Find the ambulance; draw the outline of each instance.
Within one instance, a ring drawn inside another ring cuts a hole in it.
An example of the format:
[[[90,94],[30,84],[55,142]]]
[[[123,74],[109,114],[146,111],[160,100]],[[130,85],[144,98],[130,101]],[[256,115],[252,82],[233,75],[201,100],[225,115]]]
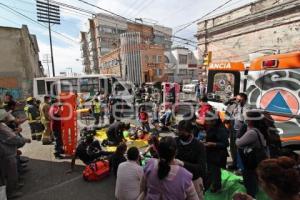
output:
[[[229,62],[211,63],[208,68],[208,77],[207,92],[210,103],[223,114],[226,108],[224,102],[241,92],[247,93],[248,97],[247,104],[254,109],[259,109],[265,112],[271,116],[275,123],[275,126],[280,136],[283,146],[296,147],[298,150],[300,146],[300,65],[300,51],[288,53],[268,55],[259,57],[255,59],[248,64],[240,62]]]

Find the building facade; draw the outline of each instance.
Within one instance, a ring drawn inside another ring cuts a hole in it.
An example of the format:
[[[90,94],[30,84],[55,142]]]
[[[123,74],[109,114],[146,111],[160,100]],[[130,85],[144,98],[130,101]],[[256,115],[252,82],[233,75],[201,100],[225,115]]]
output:
[[[80,44],[81,51],[82,63],[84,67],[83,71],[84,71],[85,74],[91,74],[92,72],[90,60],[90,56],[89,45],[87,36],[88,36],[87,32],[80,32],[81,40],[81,46]]]
[[[92,71],[92,72],[96,74],[99,73],[99,67],[98,52],[96,32],[97,32],[96,25],[95,21],[93,19],[89,19],[89,30],[87,34],[88,48],[89,54],[86,54],[89,56],[89,60]],[[83,60],[87,58],[85,56],[83,53]]]
[[[265,51],[273,53],[278,50],[281,52],[288,52],[300,49],[300,0],[260,0],[222,14],[198,23],[198,29],[197,34],[199,54],[205,55],[208,51],[212,52],[212,62],[225,61],[241,61],[246,62],[249,60],[249,55],[256,52]]]
[[[147,37],[142,37],[142,34],[139,32],[129,32],[121,35],[121,48],[120,55],[122,68],[121,72],[122,76],[125,80],[131,81],[134,83],[139,85],[145,82],[150,82],[163,81],[164,69],[164,64],[163,60],[164,52],[164,48],[160,45],[149,44]]]
[[[181,83],[185,84],[186,83],[190,83],[192,79],[193,80],[198,80],[199,78],[199,69],[200,63],[198,53],[197,51],[192,51],[185,47],[177,46],[178,47],[173,47],[170,51],[166,51],[164,54],[164,59],[166,66],[166,68],[165,72],[168,79],[168,81]]]
[[[0,27],[0,92],[0,96],[3,96],[7,91],[11,94],[17,99],[21,99],[33,95],[33,78],[40,77],[44,77],[44,72],[43,68],[39,59],[39,50],[37,40],[35,35],[31,35],[26,25],[24,25],[20,28],[4,27]]]
[[[106,54],[101,57],[101,61],[100,74],[113,74],[119,77],[121,77],[122,68],[120,56],[120,48],[117,48],[113,50]]]
[[[112,71],[116,72],[123,77],[128,76],[131,78],[135,77],[139,74],[143,78],[135,79],[138,82],[142,82],[146,77],[146,80],[152,80],[154,76],[151,70],[150,71],[142,58],[148,54],[151,56],[154,54],[160,57],[163,56],[162,50],[170,49],[172,44],[171,39],[172,33],[172,29],[167,27],[156,25],[149,25],[138,23],[134,23],[128,22],[122,18],[113,16],[107,14],[99,13],[93,19],[89,19],[89,31],[87,35],[88,46],[89,52],[87,53],[81,49],[83,62],[85,62],[85,57],[89,56],[90,63],[93,73],[98,73],[94,69],[98,66],[100,74],[106,74]],[[138,69],[142,70],[142,67],[148,70],[144,77],[143,71],[133,72],[132,69]],[[82,35],[81,40],[82,48],[84,45],[84,35]],[[156,72],[159,74],[161,72],[159,68]],[[154,65],[161,68],[161,64]],[[85,64],[86,69],[89,64]]]

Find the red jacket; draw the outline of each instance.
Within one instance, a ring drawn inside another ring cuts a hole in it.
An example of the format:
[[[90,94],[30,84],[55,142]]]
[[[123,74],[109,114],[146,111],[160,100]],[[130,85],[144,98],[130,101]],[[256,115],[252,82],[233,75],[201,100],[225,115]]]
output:
[[[142,122],[148,122],[148,114],[145,112],[140,112],[139,115],[139,120]]]
[[[51,124],[51,129],[55,131],[60,131],[61,129],[61,124],[60,111],[60,107],[57,105],[52,105],[49,110],[49,114],[51,118],[51,121],[50,126]]]
[[[205,120],[205,116],[207,112],[211,111],[213,108],[210,104],[206,103],[202,105],[201,105],[200,109],[198,111],[198,119],[199,119],[201,123],[199,123],[203,125]]]

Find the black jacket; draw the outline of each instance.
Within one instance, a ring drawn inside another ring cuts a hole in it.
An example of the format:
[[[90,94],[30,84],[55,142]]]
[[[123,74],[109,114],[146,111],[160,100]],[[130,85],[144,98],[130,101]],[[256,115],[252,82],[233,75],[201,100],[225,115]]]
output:
[[[207,158],[208,158],[206,162],[215,164],[221,167],[225,167],[226,166],[226,162],[227,156],[228,155],[227,148],[229,145],[228,137],[228,133],[226,129],[222,124],[221,126],[217,126],[209,129],[207,131],[206,141],[216,143],[216,146],[214,147],[208,147],[206,148]]]
[[[89,143],[83,140],[82,139],[79,143],[79,144],[76,149],[76,157],[77,157],[87,165],[91,163],[95,160],[98,159],[103,156],[107,156],[112,154],[112,153],[104,151],[102,149],[100,145],[99,141],[95,140],[93,142]]]
[[[177,149],[177,154],[176,158],[184,162],[184,166],[187,170],[193,174],[193,180],[195,180],[199,178],[200,177],[204,179],[206,178],[207,167],[206,166],[206,157],[205,148],[202,142],[200,142],[195,139],[192,140],[189,144],[183,145],[178,137],[177,139],[176,137],[178,151]]]

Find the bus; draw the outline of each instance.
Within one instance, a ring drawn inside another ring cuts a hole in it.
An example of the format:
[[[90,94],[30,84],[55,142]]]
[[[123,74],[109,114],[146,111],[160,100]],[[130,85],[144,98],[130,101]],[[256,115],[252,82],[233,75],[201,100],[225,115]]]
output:
[[[52,96],[58,96],[62,92],[72,92],[77,94],[86,100],[95,95],[99,92],[103,92],[105,94],[113,94],[116,96],[122,96],[122,98],[131,99],[132,97],[132,84],[122,81],[120,78],[110,74],[102,74],[100,75],[92,75],[70,76],[44,77],[34,78],[33,85],[33,94],[35,98],[42,101],[42,100],[45,95]]]
[[[247,104],[251,106],[251,108],[261,110],[270,115],[274,121],[274,124],[281,138],[283,146],[287,146],[299,148],[300,146],[300,60],[300,51],[282,54],[268,55],[256,58],[249,63],[237,62],[227,62],[211,63],[208,68],[208,79],[207,90],[210,103],[222,113],[223,115],[226,108],[223,102],[242,92],[246,93],[248,96]]]

